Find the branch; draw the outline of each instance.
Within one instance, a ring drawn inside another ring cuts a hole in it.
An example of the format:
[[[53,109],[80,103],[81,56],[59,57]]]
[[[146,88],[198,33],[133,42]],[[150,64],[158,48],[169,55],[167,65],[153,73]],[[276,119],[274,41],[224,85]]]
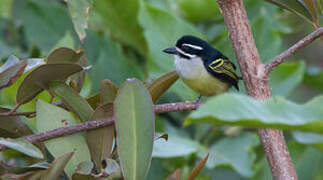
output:
[[[59,128],[40,133],[27,136],[23,137],[22,138],[28,141],[33,144],[37,143],[38,142],[42,142],[47,140],[64,136],[69,135],[80,132],[99,128],[101,127],[108,126],[114,123],[114,119],[111,117],[107,117],[109,118],[104,118],[93,121],[90,121],[79,124],[66,127]],[[154,105],[154,112],[157,113],[161,113],[178,111],[195,110],[196,108],[196,103],[194,102],[179,102],[175,103],[163,104],[158,105]],[[7,148],[6,146],[0,145],[0,151],[6,150]]]
[[[264,100],[271,97],[270,89],[267,77],[261,78],[258,77],[259,72],[259,68],[263,68],[263,64],[261,63],[257,49],[254,42],[247,16],[242,0],[217,0],[220,6],[221,11],[224,17],[225,22],[229,32],[229,36],[237,58],[243,78],[247,93],[251,96],[259,100]],[[282,131],[271,129],[259,129],[258,132],[266,156],[274,179],[279,180],[291,179],[296,180],[297,176],[287,149]]]
[[[273,69],[274,68],[280,64],[288,57],[294,54],[295,52],[311,43],[313,41],[321,36],[323,36],[323,27],[317,29],[316,30],[302,39],[285,51],[273,59],[267,64],[265,66],[265,74],[268,75]]]

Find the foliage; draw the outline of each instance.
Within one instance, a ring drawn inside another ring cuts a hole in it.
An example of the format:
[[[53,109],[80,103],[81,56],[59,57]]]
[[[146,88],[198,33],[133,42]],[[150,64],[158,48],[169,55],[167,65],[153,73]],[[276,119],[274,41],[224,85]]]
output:
[[[323,85],[323,70],[316,63],[322,56],[321,51],[315,51],[316,44],[312,51],[299,55],[291,62],[280,64],[270,75],[269,80],[273,96],[278,96],[266,101],[260,102],[246,96],[243,82],[238,83],[242,92],[232,90],[228,93],[211,98],[204,98],[206,102],[197,110],[190,113],[173,112],[160,115],[153,113],[155,103],[195,100],[198,95],[184,85],[173,70],[173,58],[161,52],[164,48],[172,46],[180,36],[187,34],[195,35],[208,41],[232,60],[237,65],[224,23],[216,0],[201,1],[197,0],[105,0],[0,0],[0,7],[0,116],[0,144],[10,149],[1,152],[0,165],[1,179],[73,179],[119,179],[123,177],[127,179],[259,179],[270,175],[261,146],[252,128],[277,128],[286,130],[286,139],[300,179],[322,179],[322,151],[323,143],[322,132],[322,96],[313,97],[321,93]],[[318,28],[322,23],[323,6],[322,1],[306,0],[301,1],[279,0],[256,1],[249,0],[244,1],[257,47],[263,62],[267,62],[291,44],[288,39],[298,39],[300,34]],[[115,124],[50,140],[33,145],[19,138],[28,135],[110,117],[115,118]],[[14,107],[19,112],[36,111],[36,117],[28,116],[7,116]],[[298,15],[312,26],[301,25],[304,30],[299,30]]]

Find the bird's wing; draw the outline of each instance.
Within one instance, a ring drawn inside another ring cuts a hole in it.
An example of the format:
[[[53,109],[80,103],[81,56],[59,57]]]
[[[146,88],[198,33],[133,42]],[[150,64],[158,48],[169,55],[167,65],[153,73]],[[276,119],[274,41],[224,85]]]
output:
[[[237,82],[239,79],[238,75],[236,74],[235,67],[233,64],[233,63],[226,59],[220,58],[214,60],[208,65],[211,70],[216,73],[219,73],[224,74],[228,76],[233,79],[233,80]]]

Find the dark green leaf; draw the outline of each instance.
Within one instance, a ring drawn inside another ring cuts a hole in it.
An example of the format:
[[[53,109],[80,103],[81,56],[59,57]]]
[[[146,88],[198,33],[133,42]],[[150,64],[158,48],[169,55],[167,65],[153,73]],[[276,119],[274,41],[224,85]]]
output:
[[[321,104],[323,103],[323,96],[317,97],[303,105],[297,104],[280,97],[274,98],[264,101],[258,101],[247,96],[238,94],[231,94],[227,93],[227,94],[220,95],[211,99],[204,104],[197,110],[192,113],[185,122],[186,126],[188,124],[200,122],[211,122],[217,124],[223,124],[250,127],[265,128],[267,127],[278,128],[286,130],[295,130],[316,132],[323,133],[323,124],[322,122],[323,112]]]
[[[251,148],[259,144],[257,136],[247,133],[249,134],[242,134],[238,136],[234,137],[227,137],[222,139],[211,146],[209,151],[210,153],[209,161],[206,164],[207,167],[212,168],[222,165],[222,166],[227,165],[231,166],[235,170],[240,174],[245,177],[251,177],[253,173],[252,168],[253,163],[256,158],[256,154],[250,150]]]
[[[49,91],[56,95],[57,97],[61,99],[66,106],[70,109],[84,122],[89,121],[94,111],[84,98],[82,97],[75,91],[64,83],[60,82],[51,82],[49,85]]]
[[[9,148],[22,153],[28,156],[40,159],[44,158],[42,153],[37,147],[33,145],[29,142],[25,140],[21,139],[14,139],[4,138],[0,138],[0,144],[5,146]]]
[[[22,104],[26,103],[32,99],[44,89],[42,88],[47,88],[49,83],[53,81],[62,81],[66,80],[66,78],[73,74],[82,70],[82,67],[76,64],[46,64],[38,67],[29,74],[26,77],[22,82],[19,87],[18,90],[16,97],[16,101],[18,104]]]
[[[0,166],[1,166],[9,172],[11,173],[20,174],[32,171],[47,169],[50,165],[50,164],[46,162],[42,162],[30,165],[31,166],[11,166],[7,164],[3,163],[5,162],[0,162]]]
[[[120,88],[114,104],[114,112],[117,134],[117,138],[118,152],[123,175],[124,175],[125,179],[144,179],[147,175],[150,165],[153,145],[154,131],[154,118],[153,105],[148,91],[141,82],[135,79],[128,79]]]
[[[99,91],[100,93],[100,101],[102,104],[105,103],[112,103],[114,100],[117,93],[118,89],[114,83],[107,79],[106,79],[101,82]]]
[[[323,72],[320,68],[316,67],[309,67],[306,74],[305,73],[304,82],[305,84],[313,88],[318,90],[323,91]]]
[[[64,47],[63,47],[53,50],[48,56],[46,62],[48,64],[54,64],[73,63],[77,63],[79,62],[82,55],[83,55],[83,51],[75,51],[72,49]]]
[[[105,1],[97,0],[93,0],[93,9],[97,14],[97,15],[101,16],[102,23],[108,28],[113,38],[118,40],[122,43],[130,46],[134,48],[138,51],[143,55],[146,55],[147,51],[146,43],[145,39],[143,35],[143,30],[141,26],[140,26],[138,22],[139,0],[126,0],[122,1],[116,0]]]
[[[41,180],[57,179],[64,170],[64,169],[68,163],[71,159],[74,153],[75,152],[68,152],[56,158],[55,159],[51,164],[51,165],[42,176]]]
[[[305,63],[301,61],[302,62],[288,63],[289,64],[284,63],[275,68],[274,69],[270,74],[270,83],[271,87],[272,95],[277,95],[286,96],[296,88],[301,82],[303,78],[305,71]]]
[[[88,131],[87,130],[86,137],[88,146],[91,154],[91,158],[94,162],[99,170],[101,169],[101,163],[104,158],[106,158],[111,157],[112,147],[113,147],[114,133],[115,129],[113,124],[110,126],[96,129]],[[100,106],[96,109],[91,118],[92,121],[97,120],[101,118],[105,118],[110,117],[113,115],[113,105],[112,103],[108,103]]]
[[[29,128],[24,122],[22,118],[19,116],[4,116],[0,116],[0,137],[4,137],[15,138],[32,134],[32,132]],[[0,109],[0,113],[3,113],[11,111],[9,109],[1,108]]]
[[[323,150],[323,135],[314,133],[308,133],[300,132],[296,131],[298,132],[293,132],[293,136],[296,141],[302,144],[311,145],[313,145],[315,147],[321,149],[319,150]]]
[[[148,87],[147,87],[152,97],[153,103],[156,103],[159,98],[176,82],[179,77],[176,71],[171,71],[159,77],[149,84]]]

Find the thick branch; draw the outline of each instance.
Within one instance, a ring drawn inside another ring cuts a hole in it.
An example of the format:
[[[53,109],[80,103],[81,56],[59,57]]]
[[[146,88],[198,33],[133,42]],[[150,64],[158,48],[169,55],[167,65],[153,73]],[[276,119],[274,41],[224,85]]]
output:
[[[91,121],[75,125],[59,128],[52,130],[24,137],[22,138],[33,144],[51,139],[76,133],[93,129],[96,129],[101,127],[108,126],[114,123],[114,118],[111,117],[107,118],[99,119],[95,121]],[[176,102],[178,103],[173,103],[157,105],[154,105],[154,109],[155,113],[161,113],[177,111],[194,110],[196,109],[196,103],[194,102]],[[6,150],[7,148],[6,146],[0,145],[0,151]]]
[[[321,36],[323,36],[323,27],[317,29],[316,30],[302,39],[285,51],[273,59],[267,64],[265,66],[265,74],[268,75],[273,69],[274,68],[280,64],[287,58],[295,53],[295,52],[311,43],[313,41]]]
[[[237,58],[243,78],[244,83],[248,94],[256,99],[263,100],[270,98],[271,94],[268,82],[268,77],[266,74],[264,78],[259,78],[259,70],[264,67],[261,62],[254,42],[244,6],[242,0],[217,0],[220,6],[226,24],[229,32],[229,36]],[[274,179],[280,180],[287,179],[289,180],[294,179],[298,179],[287,149],[282,132],[278,130],[268,129],[260,129],[258,132],[261,141]]]

